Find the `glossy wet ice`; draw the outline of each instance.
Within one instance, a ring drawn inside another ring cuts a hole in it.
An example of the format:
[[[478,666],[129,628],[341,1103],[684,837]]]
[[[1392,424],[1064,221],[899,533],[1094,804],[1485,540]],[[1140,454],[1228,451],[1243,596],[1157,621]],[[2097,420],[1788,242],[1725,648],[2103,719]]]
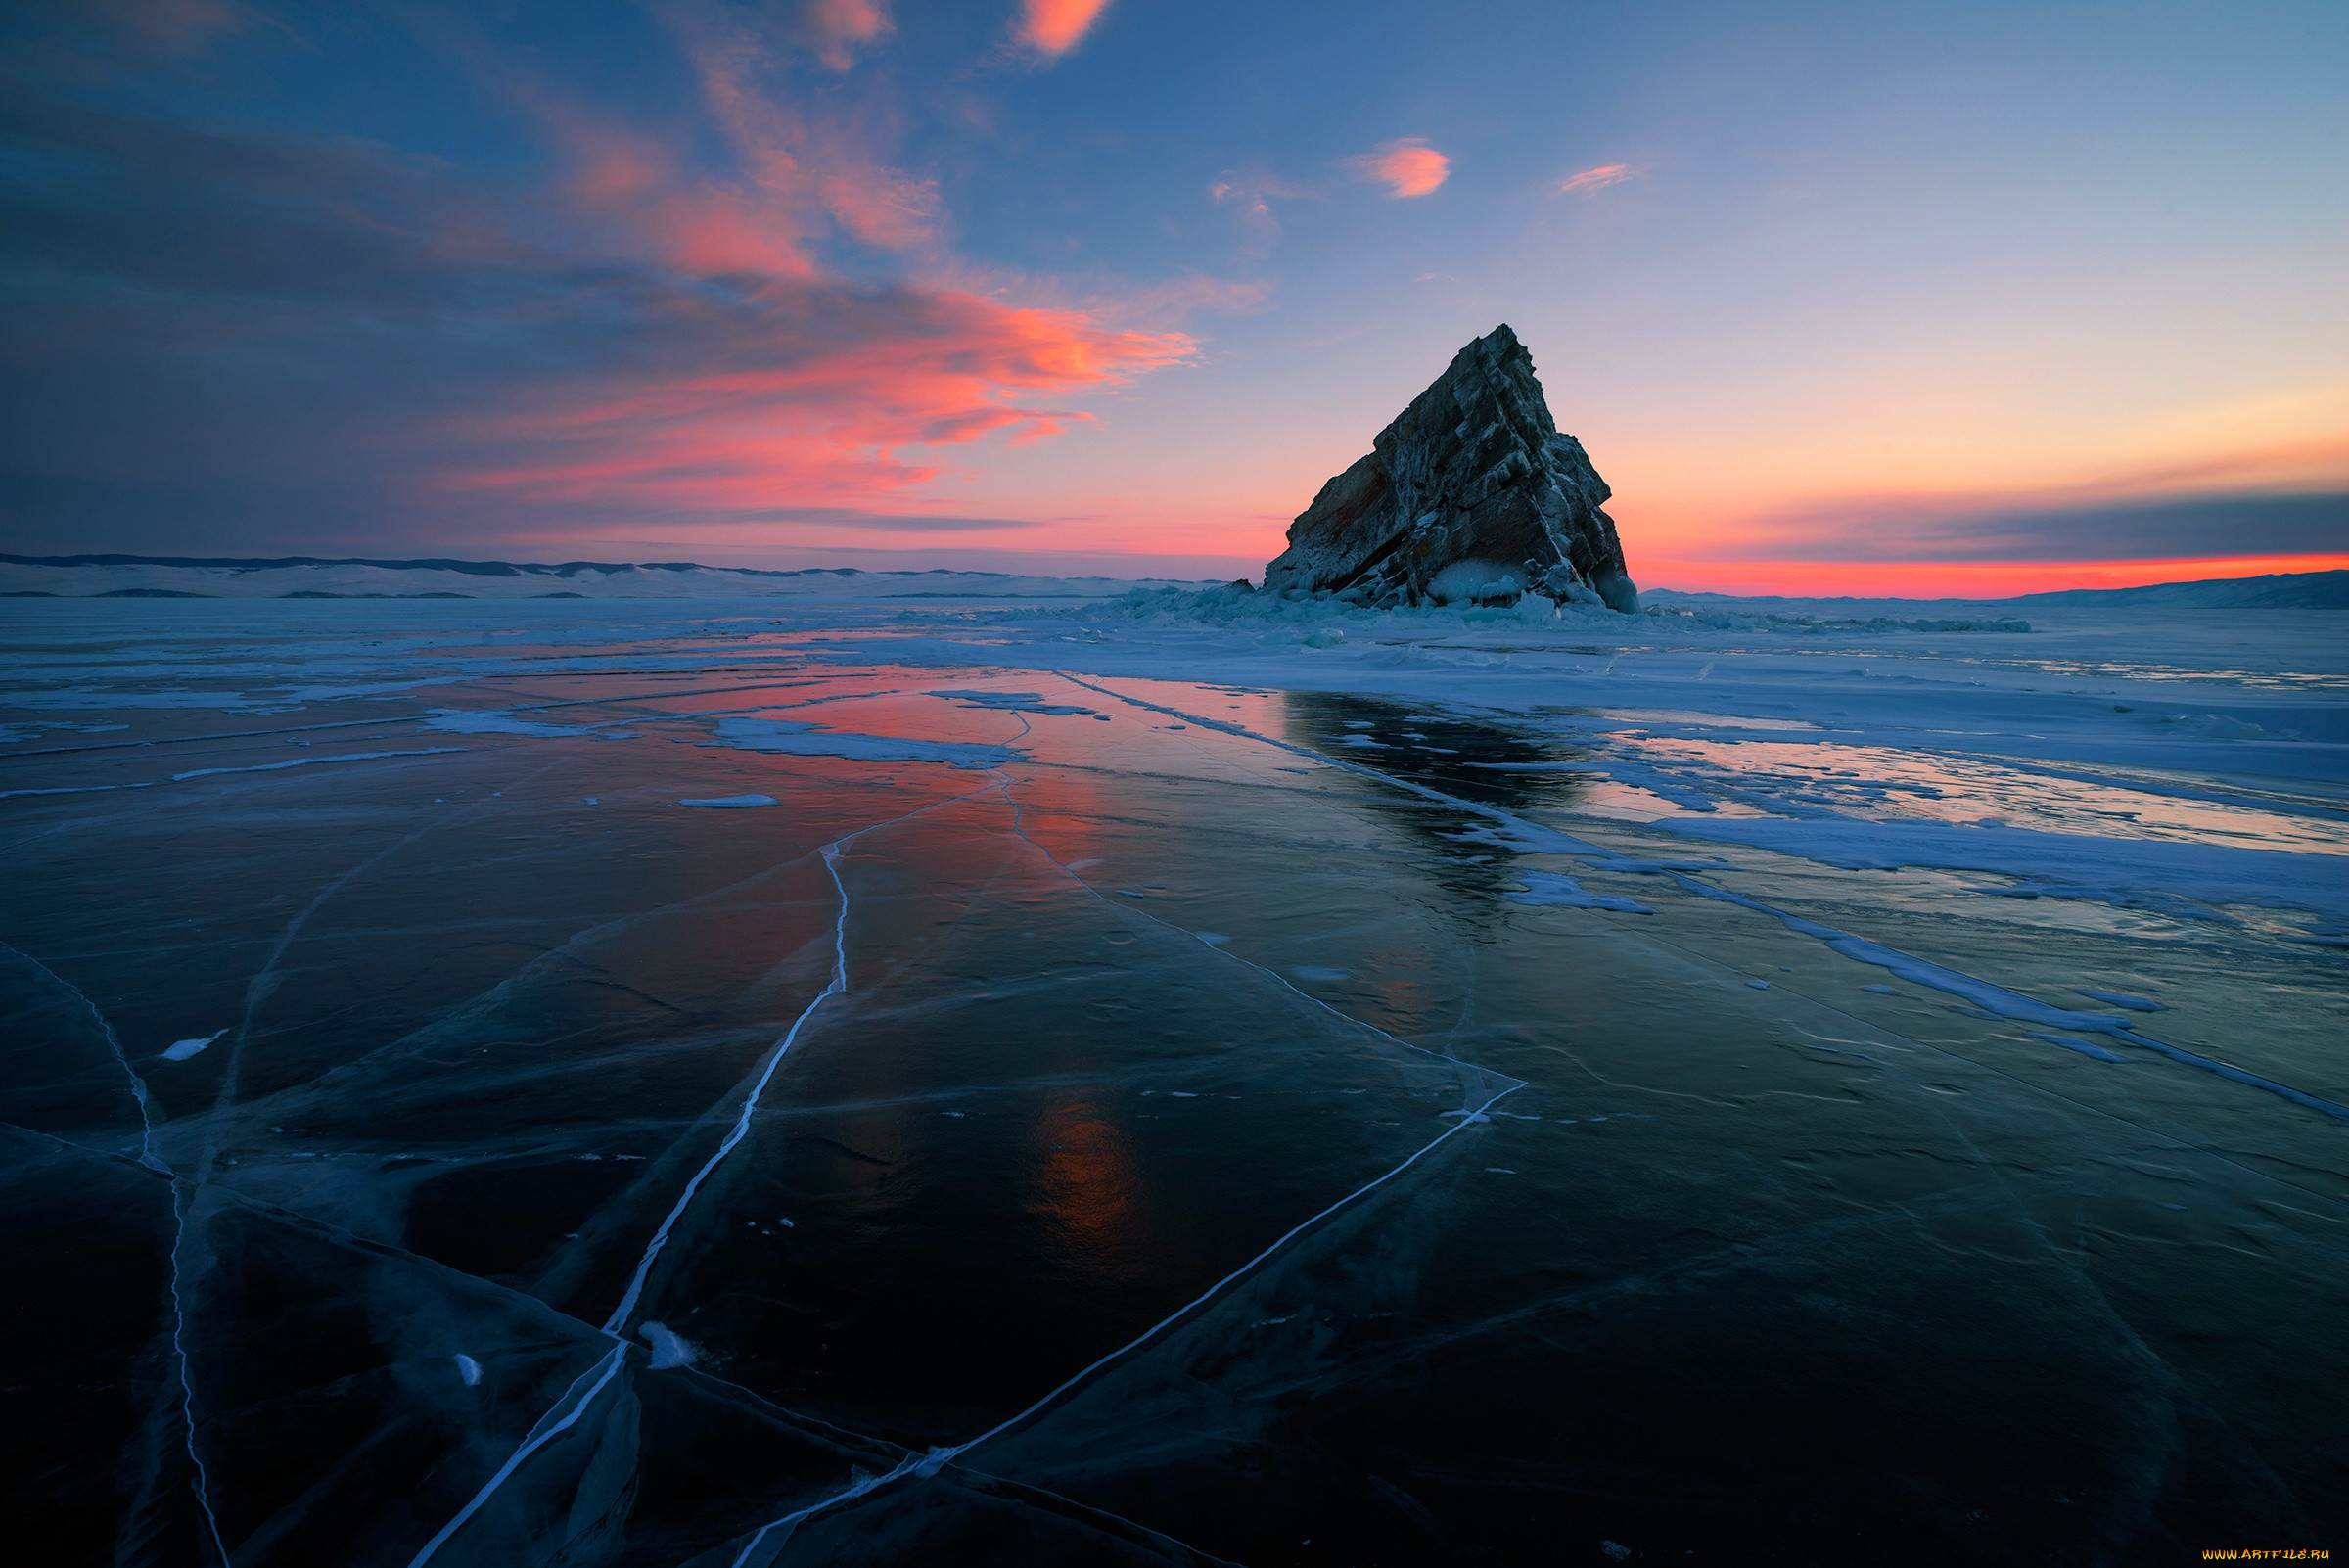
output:
[[[1664,1560],[2160,1561],[2211,1545],[2323,1545],[2343,1521],[2349,1106],[2339,954],[2304,909],[2014,893],[1966,870],[1859,870],[1681,830],[1692,821],[1862,822],[1903,793],[1920,822],[2131,812],[2136,835],[2337,856],[2342,824],[2288,789],[1972,761],[1690,732],[1686,713],[1521,711],[1245,684],[888,658],[930,625],[621,625],[333,606],[257,630],[188,619],[17,630],[4,968],[11,1490],[65,1561],[295,1563],[1440,1562]]]

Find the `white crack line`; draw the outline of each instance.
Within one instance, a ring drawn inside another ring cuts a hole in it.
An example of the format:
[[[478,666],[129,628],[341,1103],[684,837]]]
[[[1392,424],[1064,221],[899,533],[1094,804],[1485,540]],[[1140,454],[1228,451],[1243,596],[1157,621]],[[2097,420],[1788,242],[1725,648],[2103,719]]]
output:
[[[153,1151],[154,1108],[143,1080],[133,1069],[111,1022],[87,995],[32,956],[11,946],[7,950],[17,953],[76,1000],[98,1024],[115,1060],[129,1083],[141,1119],[140,1164],[169,1180],[173,1221],[172,1240],[165,1255],[168,1268],[166,1287],[172,1307],[171,1340],[187,1453],[195,1475],[194,1491],[214,1550],[224,1566],[231,1562],[209,1498],[209,1475],[198,1449],[189,1358],[183,1335],[188,1313],[180,1291],[179,1248],[187,1224],[182,1203],[187,1183]]]
[[[910,1455],[887,1473],[872,1476],[765,1524],[747,1541],[733,1561],[732,1568],[749,1568],[752,1556],[771,1533],[781,1529],[787,1537],[806,1518],[864,1496],[910,1474],[930,1477],[971,1450],[1027,1421],[1097,1372],[1132,1353],[1210,1301],[1324,1220],[1380,1187],[1468,1127],[1487,1121],[1491,1106],[1529,1085],[1525,1082],[1401,1039],[1374,1025],[1348,1015],[1298,990],[1274,972],[1227,952],[1226,957],[1270,976],[1293,992],[1338,1018],[1367,1030],[1399,1045],[1509,1084],[1471,1108],[1443,1132],[1391,1169],[1295,1225],[1242,1265],[1131,1340],[1089,1363],[1018,1412],[962,1444]],[[1006,778],[997,780],[1014,810],[1014,832],[1097,900],[1124,913],[1139,913],[1170,930],[1180,930],[1153,916],[1114,904],[1025,834],[1023,813]]]
[[[1400,1164],[1295,1225],[1243,1264],[1131,1340],[1094,1360],[1018,1412],[973,1438],[952,1447],[933,1449],[923,1455],[911,1455],[891,1471],[867,1479],[769,1522],[753,1535],[734,1559],[733,1568],[746,1568],[752,1553],[772,1530],[792,1528],[807,1517],[862,1496],[912,1473],[927,1477],[971,1450],[1029,1420],[1098,1371],[1132,1353],[1210,1301],[1324,1220],[1381,1186],[1477,1121],[1491,1106],[1526,1085],[1520,1083],[1497,1092]]]
[[[1886,969],[1904,979],[1957,996],[2003,1018],[2105,1035],[2230,1080],[2267,1091],[2349,1126],[2349,1108],[2221,1061],[2143,1036],[2119,1018],[2053,1007],[2005,989],[1780,910],[1753,899],[1703,883],[1676,869],[1661,872],[1689,892],[1773,916],[1797,934],[1817,938],[1842,956]],[[1496,821],[1529,835],[1557,840],[1561,853],[1588,860],[1600,870],[1626,857],[1500,809],[1470,801],[1353,761],[1329,756],[1233,724],[1130,696],[1056,670],[1060,678],[1124,703],[1260,743],[1383,782],[1405,791]]]
[[[829,982],[797,1018],[767,1057],[726,1137],[687,1184],[641,1256],[623,1297],[598,1331],[617,1342],[608,1354],[574,1382],[539,1420],[515,1452],[451,1520],[410,1559],[409,1568],[421,1568],[490,1499],[534,1452],[577,1422],[589,1405],[617,1374],[630,1347],[622,1332],[638,1302],[652,1268],[675,1226],[708,1177],[746,1136],[766,1086],[806,1026],[824,1002],[848,991],[845,938],[850,901],[836,862],[839,854],[862,836],[998,788],[991,784],[986,789],[932,803],[885,821],[872,823],[824,846],[820,853],[840,899],[835,922],[835,962]],[[577,1394],[567,1415],[554,1417]],[[591,1375],[595,1379],[582,1395],[578,1391]]]

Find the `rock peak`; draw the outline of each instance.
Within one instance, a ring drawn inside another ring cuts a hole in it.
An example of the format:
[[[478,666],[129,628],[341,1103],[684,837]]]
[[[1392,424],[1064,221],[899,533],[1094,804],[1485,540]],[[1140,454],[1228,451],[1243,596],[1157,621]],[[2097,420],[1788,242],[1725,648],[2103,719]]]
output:
[[[1575,438],[1557,431],[1527,349],[1505,322],[1461,348],[1446,371],[1375,438],[1372,451],[1327,483],[1288,530],[1289,547],[1266,568],[1266,589],[1326,592],[1374,606],[1512,598],[1529,590],[1632,612],[1638,604],[1613,522],[1601,508],[1611,493]]]

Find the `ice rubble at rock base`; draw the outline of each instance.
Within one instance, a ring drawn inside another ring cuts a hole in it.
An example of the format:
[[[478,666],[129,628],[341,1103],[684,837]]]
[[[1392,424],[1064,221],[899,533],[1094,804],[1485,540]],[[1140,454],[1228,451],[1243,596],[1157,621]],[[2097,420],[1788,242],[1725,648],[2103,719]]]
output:
[[[1507,603],[1466,601],[1369,607],[1328,588],[1263,588],[1236,582],[1203,589],[1174,586],[1135,588],[1121,597],[1048,613],[1082,622],[1140,622],[1156,625],[1333,624],[1406,634],[1467,626],[1521,625],[1598,635],[1619,634],[1635,625],[1640,635],[1685,631],[1747,631],[1799,635],[1972,632],[2018,634],[2032,631],[2031,622],[2008,616],[1844,616],[1789,610],[1742,610],[1663,600],[1641,603],[1632,620],[1589,599],[1552,598],[1536,590],[1512,595]]]

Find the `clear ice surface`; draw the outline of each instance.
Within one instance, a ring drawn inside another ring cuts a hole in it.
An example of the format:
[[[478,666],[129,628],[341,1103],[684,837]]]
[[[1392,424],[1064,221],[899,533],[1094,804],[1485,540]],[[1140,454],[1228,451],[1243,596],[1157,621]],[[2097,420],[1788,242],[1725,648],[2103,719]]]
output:
[[[5,633],[0,983],[11,1517],[51,1562],[188,1564],[1410,1563],[1642,1560],[2158,1562],[2215,1544],[2327,1545],[2349,1524],[2349,707],[2340,616],[2047,616],[2036,627],[1818,616],[1290,612],[1218,621],[1163,595],[1097,605],[13,602]]]

